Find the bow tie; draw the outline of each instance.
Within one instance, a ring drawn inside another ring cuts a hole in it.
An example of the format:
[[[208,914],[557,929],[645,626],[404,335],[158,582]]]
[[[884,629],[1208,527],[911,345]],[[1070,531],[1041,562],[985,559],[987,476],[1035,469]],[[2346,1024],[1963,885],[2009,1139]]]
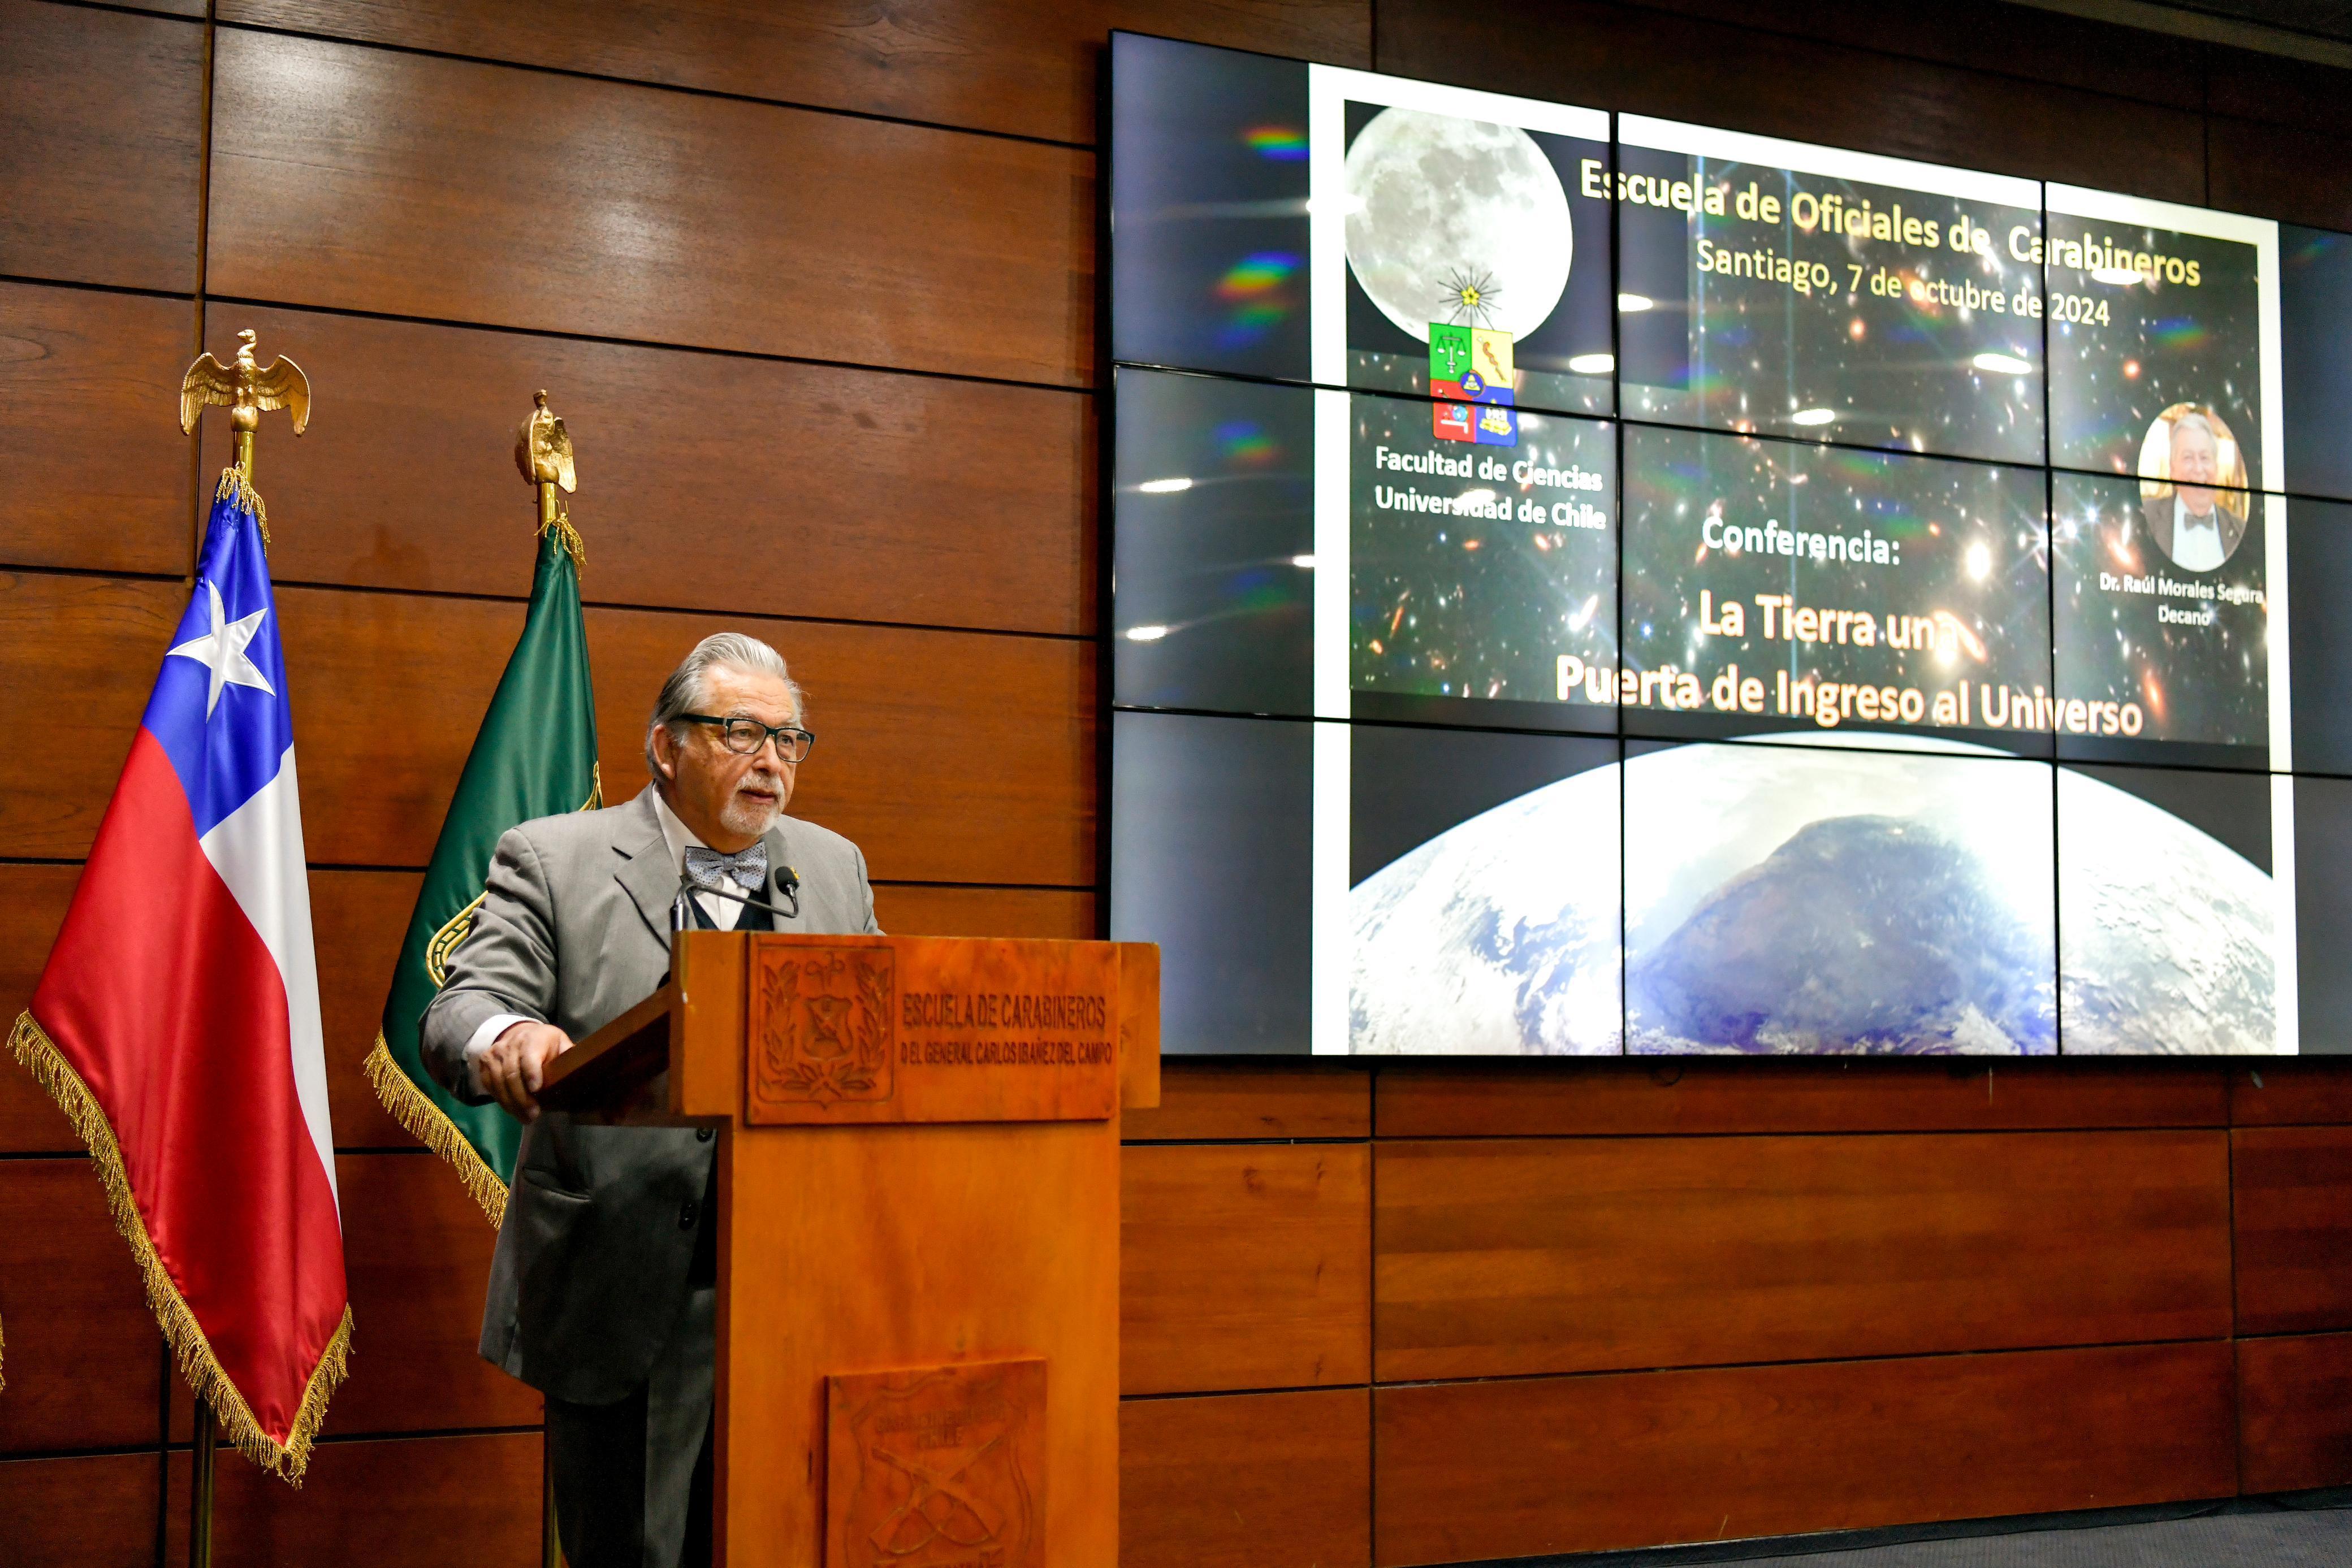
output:
[[[764,842],[756,842],[743,851],[730,856],[699,844],[685,848],[685,869],[689,879],[702,887],[716,888],[722,878],[733,880],[746,891],[756,894],[767,883],[769,866],[768,852]]]

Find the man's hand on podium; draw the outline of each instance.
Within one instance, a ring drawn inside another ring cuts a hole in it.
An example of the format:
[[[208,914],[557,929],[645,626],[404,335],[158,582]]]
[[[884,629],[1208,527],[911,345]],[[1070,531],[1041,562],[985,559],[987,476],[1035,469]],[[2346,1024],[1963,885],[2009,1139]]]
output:
[[[526,1124],[536,1119],[540,1112],[536,1095],[541,1087],[547,1064],[575,1043],[561,1030],[547,1024],[521,1020],[502,1031],[476,1062],[478,1081],[506,1110]]]

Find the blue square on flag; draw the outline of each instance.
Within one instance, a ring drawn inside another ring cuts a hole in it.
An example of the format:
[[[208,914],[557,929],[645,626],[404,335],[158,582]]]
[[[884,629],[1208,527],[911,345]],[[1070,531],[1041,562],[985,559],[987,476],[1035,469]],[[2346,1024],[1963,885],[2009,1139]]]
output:
[[[1466,406],[1475,414],[1475,444],[1516,446],[1517,434],[1515,410],[1489,403]]]

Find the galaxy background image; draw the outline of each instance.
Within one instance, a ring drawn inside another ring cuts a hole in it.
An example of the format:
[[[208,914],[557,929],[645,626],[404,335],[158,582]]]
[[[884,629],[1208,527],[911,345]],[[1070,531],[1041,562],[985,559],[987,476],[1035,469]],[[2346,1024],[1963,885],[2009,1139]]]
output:
[[[1557,698],[1557,662],[1562,653],[1614,664],[1617,557],[1614,430],[1609,423],[1520,412],[1516,447],[1476,445],[1433,437],[1428,402],[1360,395],[1353,397],[1350,517],[1351,673],[1359,716],[1436,716],[1426,706],[1407,709],[1381,706],[1384,696],[1444,699],[1457,721],[1480,722],[1480,705],[1546,704],[1542,724],[1614,729],[1614,715],[1563,714]],[[1381,448],[1417,462],[1430,457],[1496,465],[1504,478],[1459,478],[1377,466]],[[1470,497],[1508,507],[1510,519],[1448,516],[1399,507],[1414,497]],[[1582,489],[1511,480],[1507,470],[1518,463],[1596,476],[1602,488]],[[1565,526],[1553,517],[1559,506],[1572,507],[1587,526]]]
[[[1744,432],[1800,434],[1860,444],[2035,463],[2042,460],[2041,323],[2031,314],[2041,270],[2009,255],[2011,230],[2039,233],[2039,212],[1626,146],[1619,153],[1628,174],[1724,188],[1727,212],[1719,216],[1630,202],[1621,204],[1619,294],[1647,303],[1620,319],[1627,415]],[[1797,196],[1937,222],[1941,235],[1958,221],[1988,233],[1990,253],[1865,238],[1797,226]],[[1786,281],[1699,268],[1702,242],[1735,255],[1758,253],[1822,265],[1829,287],[1801,293]],[[1781,203],[1779,225],[1740,218],[1736,197],[1750,186]],[[1999,295],[2003,309],[1965,305],[1969,286],[1985,299]],[[1961,288],[1963,304],[1946,303],[1944,289]],[[1892,278],[1891,291],[1871,287],[1877,277]]]
[[[2179,402],[2210,407],[2235,435],[2252,487],[2263,487],[2257,251],[2251,244],[2051,214],[2051,243],[2095,241],[2102,247],[2197,262],[2200,281],[2194,287],[2149,275],[2124,283],[2053,263],[2046,270],[2049,308],[2050,461],[2058,466],[2123,475],[2138,473],[2144,441],[2157,417]],[[2088,319],[2066,319],[2086,312],[2066,299],[2089,301]]]

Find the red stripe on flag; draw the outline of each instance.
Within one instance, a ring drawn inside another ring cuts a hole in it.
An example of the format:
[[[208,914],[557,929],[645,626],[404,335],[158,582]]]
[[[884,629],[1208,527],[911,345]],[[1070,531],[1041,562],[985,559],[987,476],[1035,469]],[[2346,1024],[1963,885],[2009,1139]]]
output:
[[[343,1317],[347,1296],[337,1207],[299,1103],[291,1068],[288,998],[274,958],[200,846],[184,791],[161,743],[141,727],[30,1010],[105,1110],[152,1243],[226,1375],[273,1441],[288,1441],[310,1378]]]

